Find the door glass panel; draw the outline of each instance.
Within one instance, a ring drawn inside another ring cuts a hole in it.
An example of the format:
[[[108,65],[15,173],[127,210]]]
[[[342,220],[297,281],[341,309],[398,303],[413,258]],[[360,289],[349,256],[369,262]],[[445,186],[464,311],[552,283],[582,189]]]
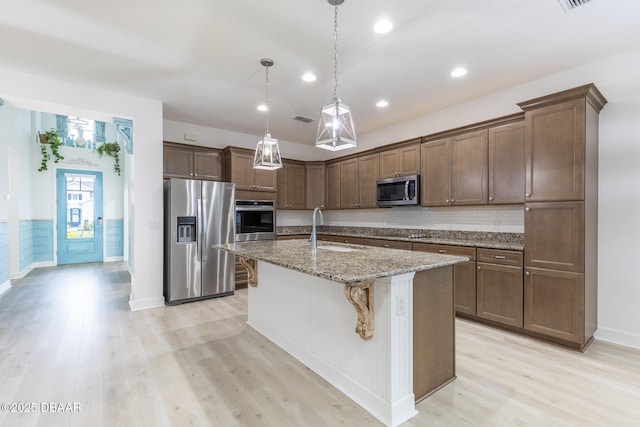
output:
[[[95,176],[89,175],[66,175],[66,185],[67,239],[94,238],[94,198]]]

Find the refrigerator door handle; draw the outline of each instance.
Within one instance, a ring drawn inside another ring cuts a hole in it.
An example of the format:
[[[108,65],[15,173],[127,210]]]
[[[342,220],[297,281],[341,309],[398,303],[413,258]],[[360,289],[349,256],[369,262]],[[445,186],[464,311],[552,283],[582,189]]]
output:
[[[198,198],[197,201],[197,222],[196,226],[197,228],[196,232],[197,234],[196,257],[199,262],[202,258],[202,243],[203,229],[202,225],[203,221],[202,216],[202,199]]]
[[[203,262],[207,260],[207,255],[208,251],[207,242],[208,227],[207,220],[207,215],[205,215],[205,211],[204,206],[207,206],[207,199],[202,199],[199,205],[201,210],[200,214],[199,214],[202,222],[201,233],[202,238],[201,239],[202,242],[201,247],[201,252],[202,256],[201,258]]]

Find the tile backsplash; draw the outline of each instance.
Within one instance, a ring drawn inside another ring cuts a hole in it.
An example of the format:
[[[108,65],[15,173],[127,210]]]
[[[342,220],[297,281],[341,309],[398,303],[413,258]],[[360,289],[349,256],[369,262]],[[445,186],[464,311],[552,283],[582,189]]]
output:
[[[324,225],[339,226],[381,227],[403,228],[401,227],[424,229],[519,233],[524,233],[524,205],[505,205],[503,206],[468,206],[427,208],[421,207],[399,207],[380,209],[368,209],[334,210],[323,211]],[[279,210],[277,214],[277,226],[311,225],[312,211],[307,210],[293,211]]]

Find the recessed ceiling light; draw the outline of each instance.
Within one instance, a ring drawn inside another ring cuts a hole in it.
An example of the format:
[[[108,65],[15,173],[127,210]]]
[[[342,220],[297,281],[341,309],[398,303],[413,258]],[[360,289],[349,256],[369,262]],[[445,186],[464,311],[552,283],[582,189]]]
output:
[[[389,104],[389,102],[385,100],[381,100],[377,102],[376,105],[379,108],[383,108],[388,106]]]
[[[455,78],[460,77],[461,77],[467,74],[467,69],[466,69],[462,67],[457,67],[452,71],[450,75]]]
[[[380,34],[384,34],[389,32],[393,28],[393,24],[389,21],[385,19],[383,19],[377,22],[376,22],[373,28],[376,33]]]
[[[302,80],[306,82],[312,82],[316,80],[316,76],[312,73],[308,72],[302,76]]]
[[[260,104],[259,106],[258,104],[257,110],[262,111],[260,112],[264,112],[268,111],[268,107],[264,104]]]

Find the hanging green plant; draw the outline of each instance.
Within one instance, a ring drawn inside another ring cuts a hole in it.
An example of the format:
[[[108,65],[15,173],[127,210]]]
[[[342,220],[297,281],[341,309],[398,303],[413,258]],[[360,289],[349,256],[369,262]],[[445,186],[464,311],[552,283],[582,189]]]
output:
[[[104,156],[108,156],[114,158],[114,171],[119,175],[121,175],[121,171],[119,161],[119,157],[120,147],[117,142],[105,142],[100,145],[94,150],[98,153],[100,158]]]
[[[54,128],[43,133],[38,132],[39,140],[41,144],[41,150],[42,158],[40,167],[37,171],[44,171],[48,169],[48,162],[53,155],[54,159],[54,163],[57,163],[65,158],[59,153],[59,147],[63,145],[62,141]]]

